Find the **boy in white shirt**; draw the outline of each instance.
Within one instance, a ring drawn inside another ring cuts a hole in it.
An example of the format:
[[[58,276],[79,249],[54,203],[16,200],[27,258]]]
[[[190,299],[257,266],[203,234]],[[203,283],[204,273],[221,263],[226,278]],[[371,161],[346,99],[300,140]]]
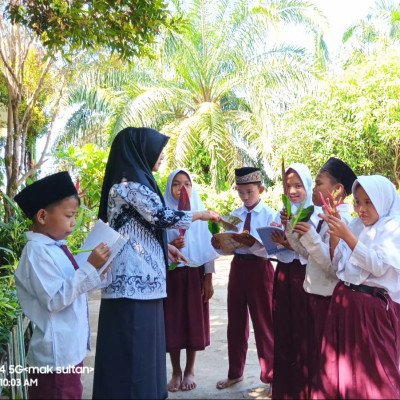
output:
[[[89,313],[86,293],[99,286],[105,279],[104,273],[99,274],[98,269],[102,267],[110,255],[110,250],[104,242],[97,246],[90,255],[86,263],[79,267],[66,246],[66,237],[71,234],[76,223],[76,217],[80,203],[77,191],[68,172],[59,172],[39,180],[28,186],[15,196],[15,200],[29,219],[33,220],[32,231],[26,232],[28,241],[23,250],[15,276],[18,297],[24,314],[35,324],[27,355],[28,373],[30,378],[39,380],[37,384],[29,387],[29,399],[81,399],[83,389],[80,377],[86,349],[90,349],[90,336]]]
[[[216,387],[220,389],[224,389],[242,380],[248,346],[249,326],[249,312],[252,320],[258,356],[261,369],[260,380],[265,383],[271,383],[272,379],[274,343],[273,338],[272,311],[272,298],[274,275],[274,269],[256,229],[265,226],[269,226],[276,216],[276,211],[265,205],[259,197],[264,190],[261,180],[261,172],[259,168],[244,167],[235,170],[237,189],[240,198],[243,202],[243,206],[233,211],[231,215],[239,218],[244,222],[237,225],[239,232],[247,231],[252,235],[242,240],[244,246],[236,250],[231,265],[228,284],[228,327],[227,331],[228,347],[229,369],[227,378],[218,381]],[[218,241],[214,236],[212,243],[219,253],[224,254]]]

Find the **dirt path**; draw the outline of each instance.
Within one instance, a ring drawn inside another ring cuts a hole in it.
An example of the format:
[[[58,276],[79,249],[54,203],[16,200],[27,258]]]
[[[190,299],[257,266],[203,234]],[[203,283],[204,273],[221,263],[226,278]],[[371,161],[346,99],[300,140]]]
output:
[[[228,368],[226,331],[227,321],[226,292],[231,257],[220,257],[216,263],[216,273],[213,279],[215,293],[210,302],[211,345],[204,351],[198,353],[195,368],[197,388],[188,392],[179,391],[175,393],[170,393],[169,399],[268,399],[268,385],[263,384],[259,379],[260,369],[256,352],[253,332],[251,329],[246,365],[244,373],[244,380],[227,389],[221,390],[216,389],[216,382],[226,377]],[[92,329],[92,350],[85,360],[85,366],[93,367],[94,363],[95,347],[97,331],[97,319],[100,302],[100,292],[97,291],[89,296],[90,317]],[[84,387],[83,399],[91,399],[92,392],[93,372],[82,375]],[[171,372],[169,357],[167,355],[167,371],[169,380]]]

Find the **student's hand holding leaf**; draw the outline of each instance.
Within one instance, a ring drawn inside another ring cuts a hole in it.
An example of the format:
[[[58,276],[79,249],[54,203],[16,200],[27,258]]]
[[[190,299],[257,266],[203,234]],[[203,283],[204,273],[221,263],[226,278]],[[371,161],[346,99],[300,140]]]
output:
[[[299,222],[293,227],[293,231],[298,233],[301,236],[308,232],[310,230],[311,226],[309,223],[303,222]]]
[[[210,220],[216,222],[218,222],[221,218],[220,212],[219,214],[218,212],[211,210],[206,210],[202,211],[197,211],[193,212],[193,221],[198,220],[206,221]]]
[[[280,213],[281,222],[285,227],[289,221],[293,216],[293,214],[290,214],[290,216],[288,216],[286,207]]]
[[[178,249],[184,248],[185,246],[185,240],[184,236],[178,236],[169,244],[171,244],[177,248]]]

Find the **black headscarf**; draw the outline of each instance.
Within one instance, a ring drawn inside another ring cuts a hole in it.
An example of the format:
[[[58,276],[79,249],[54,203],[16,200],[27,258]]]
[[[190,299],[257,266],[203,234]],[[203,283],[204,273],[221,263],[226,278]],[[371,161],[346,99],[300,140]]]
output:
[[[118,182],[119,184],[124,177],[128,181],[140,183],[148,187],[159,195],[163,204],[165,204],[162,194],[152,174],[152,170],[169,138],[153,129],[147,128],[139,128],[129,127],[119,132],[112,143],[107,163],[103,183],[98,217],[107,223],[107,214],[108,197],[111,187]]]
[[[162,151],[169,139],[168,137],[153,129],[147,128],[138,128],[130,127],[124,129],[117,134],[112,143],[106,167],[102,188],[98,217],[107,223],[108,220],[107,215],[108,197],[111,187],[118,182],[119,184],[124,177],[127,181],[140,183],[148,187],[153,191],[158,194],[163,204],[165,204],[162,194],[152,174],[152,170]],[[159,229],[159,239],[164,248],[165,258],[168,253],[166,234],[164,229]]]

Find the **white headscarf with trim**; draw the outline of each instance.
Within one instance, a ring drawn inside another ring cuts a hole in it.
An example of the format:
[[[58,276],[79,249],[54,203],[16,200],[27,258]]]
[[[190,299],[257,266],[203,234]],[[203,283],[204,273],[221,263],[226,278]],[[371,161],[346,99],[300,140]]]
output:
[[[375,224],[369,226],[365,226],[359,217],[354,219],[352,225],[352,231],[357,236],[359,241],[369,248],[377,252],[385,264],[393,266],[395,268],[400,269],[400,196],[396,189],[390,180],[380,175],[373,175],[369,176],[359,176],[352,186],[353,197],[355,196],[356,190],[359,184],[364,189],[374,206],[378,214],[379,218]]]
[[[190,261],[200,266],[217,258],[220,256],[215,250],[211,244],[212,235],[208,228],[208,221],[195,220],[185,232],[185,247],[180,250],[185,257]],[[189,178],[192,184],[192,192],[190,199],[191,211],[202,211],[206,209],[197,191],[190,174],[186,169],[179,168],[171,172],[168,178],[164,198],[166,205],[172,209],[178,209],[178,201],[172,195],[172,183],[176,175],[181,172],[185,173]],[[179,236],[179,231],[175,229],[167,229],[168,242],[170,242]]]

